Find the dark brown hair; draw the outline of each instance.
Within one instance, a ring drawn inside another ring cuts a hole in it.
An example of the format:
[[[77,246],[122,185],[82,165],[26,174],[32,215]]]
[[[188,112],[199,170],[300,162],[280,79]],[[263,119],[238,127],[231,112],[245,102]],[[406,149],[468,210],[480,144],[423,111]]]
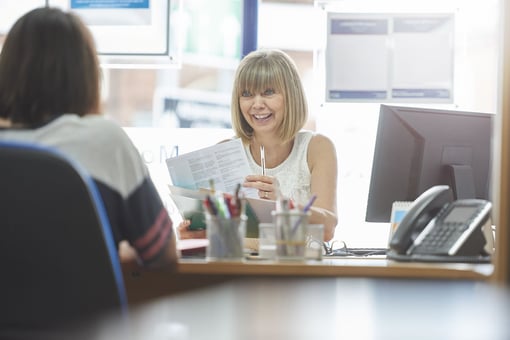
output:
[[[40,125],[50,118],[67,113],[73,113],[82,116],[89,113],[100,112],[100,69],[94,42],[90,32],[77,15],[56,8],[42,7],[30,11],[17,20],[8,33],[0,55],[0,117],[9,119],[12,123],[30,127]]]

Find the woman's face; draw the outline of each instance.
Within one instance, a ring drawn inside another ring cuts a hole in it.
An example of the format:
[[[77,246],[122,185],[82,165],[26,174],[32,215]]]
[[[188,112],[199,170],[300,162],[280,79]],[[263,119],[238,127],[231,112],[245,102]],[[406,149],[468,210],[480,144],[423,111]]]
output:
[[[253,128],[254,132],[276,132],[277,127],[280,126],[283,120],[284,110],[284,101],[283,94],[277,92],[271,88],[267,88],[261,93],[252,93],[246,90],[242,92],[239,101],[241,111],[248,124]]]

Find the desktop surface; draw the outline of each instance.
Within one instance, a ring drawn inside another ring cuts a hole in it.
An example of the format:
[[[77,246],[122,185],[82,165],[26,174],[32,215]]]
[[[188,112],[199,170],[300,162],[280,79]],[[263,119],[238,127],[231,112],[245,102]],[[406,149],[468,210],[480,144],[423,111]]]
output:
[[[132,339],[145,339],[157,332],[169,339],[177,338],[190,340],[213,339],[229,340],[240,339],[376,339],[380,340],[419,339],[461,340],[480,339],[502,340],[510,338],[510,329],[507,324],[510,307],[509,292],[481,282],[457,280],[428,280],[315,277],[281,277],[277,278],[259,277],[246,278],[219,283],[189,292],[165,297],[133,309]]]
[[[452,263],[416,263],[398,262],[375,256],[359,258],[348,257],[334,258],[325,258],[321,261],[285,262],[252,259],[236,262],[209,262],[204,259],[181,259],[175,271],[141,269],[136,263],[123,263],[123,270],[124,279],[129,303],[134,306],[151,300],[220,283],[231,282],[248,278],[253,279],[264,277],[276,279],[295,278],[374,278],[448,280],[467,280],[477,282],[485,282],[490,280],[494,268],[492,264]]]
[[[493,270],[493,265],[489,263],[436,263],[414,262],[398,262],[389,260],[382,256],[370,256],[366,257],[326,257],[319,261],[312,260],[302,261],[280,261],[261,259],[253,257],[241,262],[209,262],[204,259],[183,259],[178,263],[178,274],[196,274],[242,276],[292,276],[315,277],[354,277],[359,276],[372,277],[403,278],[466,279],[485,281],[489,278]]]

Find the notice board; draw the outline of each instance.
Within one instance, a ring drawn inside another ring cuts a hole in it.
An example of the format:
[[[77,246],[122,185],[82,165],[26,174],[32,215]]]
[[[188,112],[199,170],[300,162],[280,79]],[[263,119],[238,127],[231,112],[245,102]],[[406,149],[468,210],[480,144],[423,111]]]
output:
[[[337,13],[329,12],[327,16],[327,35],[325,60],[326,102],[406,102],[453,103],[454,55],[454,13],[419,14],[405,13],[394,14],[358,13]]]

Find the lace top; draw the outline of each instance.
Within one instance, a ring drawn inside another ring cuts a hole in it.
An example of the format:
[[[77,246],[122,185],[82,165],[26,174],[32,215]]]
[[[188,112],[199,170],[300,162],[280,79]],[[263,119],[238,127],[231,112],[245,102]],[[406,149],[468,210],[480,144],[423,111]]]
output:
[[[279,182],[282,195],[290,198],[297,203],[305,204],[311,196],[310,186],[311,176],[310,170],[307,161],[308,146],[311,139],[315,133],[311,131],[300,131],[295,138],[293,147],[289,156],[280,164],[276,167],[272,168],[266,168],[267,175],[276,177]],[[250,150],[249,145],[244,145],[245,150],[252,172],[256,174],[262,173],[261,167],[254,160]]]

